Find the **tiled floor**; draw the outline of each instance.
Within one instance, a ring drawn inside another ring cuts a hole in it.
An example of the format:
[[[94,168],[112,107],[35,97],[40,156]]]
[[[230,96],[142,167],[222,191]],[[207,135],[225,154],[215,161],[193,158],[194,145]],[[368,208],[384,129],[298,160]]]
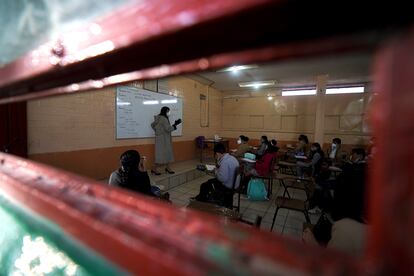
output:
[[[258,215],[263,217],[260,229],[264,231],[269,231],[270,229],[274,213],[276,208],[275,206],[274,199],[283,192],[278,183],[274,183],[273,190],[273,197],[268,201],[251,201],[243,197],[241,199],[241,206],[240,213],[242,214],[242,218],[253,222]],[[305,221],[304,215],[301,213],[284,209],[280,209],[277,215],[273,232],[277,232],[289,236],[296,238],[301,239],[302,226]],[[171,199],[175,205],[182,207],[186,206],[189,202],[189,198],[196,196],[199,192],[199,188],[202,183],[208,180],[212,176],[205,176],[186,183],[172,189],[168,190]],[[295,191],[293,189],[290,193],[293,198],[304,198],[305,196],[304,192],[299,190]],[[318,216],[316,215],[310,215],[312,223],[316,223]]]

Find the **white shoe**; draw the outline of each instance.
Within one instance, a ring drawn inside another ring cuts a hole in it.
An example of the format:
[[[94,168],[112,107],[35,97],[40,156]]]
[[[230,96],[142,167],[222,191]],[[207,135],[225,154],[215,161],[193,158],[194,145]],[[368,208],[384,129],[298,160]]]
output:
[[[308,213],[313,214],[317,214],[322,212],[322,211],[319,207],[315,207],[315,208],[308,210]]]

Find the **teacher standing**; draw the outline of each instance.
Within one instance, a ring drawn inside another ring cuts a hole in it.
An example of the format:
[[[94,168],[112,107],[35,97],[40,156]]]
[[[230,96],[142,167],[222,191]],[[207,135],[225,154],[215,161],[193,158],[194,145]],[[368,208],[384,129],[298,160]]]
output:
[[[157,176],[161,174],[158,170],[159,167],[164,165],[166,166],[165,171],[170,174],[174,174],[170,167],[170,162],[174,161],[173,151],[172,146],[172,139],[171,135],[172,131],[177,130],[177,125],[181,124],[181,119],[176,120],[172,126],[169,120],[170,111],[170,107],[162,107],[159,115],[154,116],[154,121],[151,126],[155,132],[155,162],[153,170],[150,171]]]

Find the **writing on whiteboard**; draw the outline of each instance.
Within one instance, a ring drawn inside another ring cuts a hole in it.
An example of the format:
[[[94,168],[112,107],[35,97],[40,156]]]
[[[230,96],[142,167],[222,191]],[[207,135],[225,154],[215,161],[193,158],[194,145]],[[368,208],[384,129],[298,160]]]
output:
[[[154,119],[154,116],[159,114],[162,107],[167,105],[170,109],[171,113],[169,119],[172,125],[176,119],[183,119],[183,103],[181,98],[154,92],[134,87],[124,86],[118,86],[116,90],[116,139],[142,138],[155,137],[154,131],[150,126]],[[182,136],[182,124],[171,134],[174,136]]]

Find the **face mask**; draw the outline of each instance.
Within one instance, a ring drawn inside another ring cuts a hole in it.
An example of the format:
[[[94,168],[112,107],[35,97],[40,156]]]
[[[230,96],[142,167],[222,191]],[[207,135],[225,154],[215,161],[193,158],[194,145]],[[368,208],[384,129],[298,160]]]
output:
[[[332,149],[336,149],[337,146],[334,142],[332,145]]]
[[[317,149],[315,148],[311,148],[311,151],[315,152]]]
[[[241,139],[238,139],[237,142],[237,144],[241,144]]]
[[[168,118],[169,117],[171,113],[170,112],[169,110],[167,113]]]

